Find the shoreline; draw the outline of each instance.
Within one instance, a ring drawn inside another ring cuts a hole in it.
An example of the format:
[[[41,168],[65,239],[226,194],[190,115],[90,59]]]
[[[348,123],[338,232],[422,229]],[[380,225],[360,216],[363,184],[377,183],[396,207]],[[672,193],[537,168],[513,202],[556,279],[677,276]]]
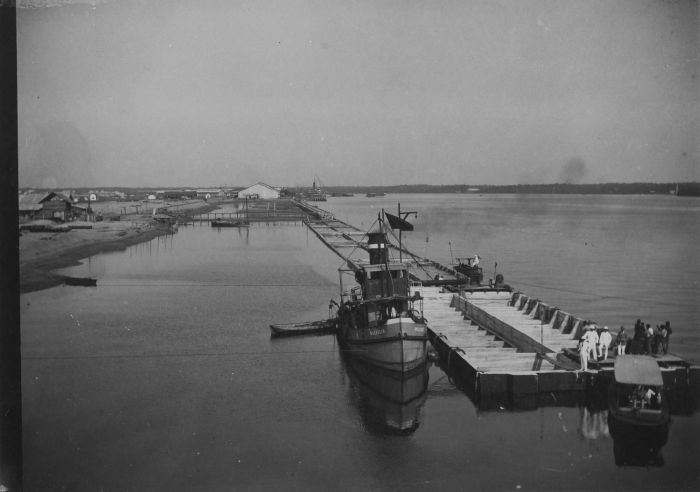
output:
[[[121,251],[135,244],[147,242],[159,236],[175,233],[170,224],[157,221],[150,215],[138,215],[134,216],[122,216],[122,220],[113,222],[109,221],[90,223],[73,222],[66,225],[92,225],[91,229],[78,228],[65,232],[22,232],[19,238],[19,294],[42,290],[63,284],[66,276],[57,273],[53,270],[77,265],[84,259],[101,253]],[[220,208],[215,205],[197,202],[180,209],[187,209],[190,214],[199,214]]]
[[[174,233],[169,225],[150,222],[139,225],[130,225],[126,227],[110,227],[107,231],[98,229],[53,233],[28,233],[20,237],[19,261],[19,271],[20,277],[19,290],[21,294],[47,289],[64,283],[65,276],[57,273],[53,270],[77,265],[84,259],[97,254],[123,250],[135,244],[147,242],[159,236]],[[49,248],[36,251],[35,242],[52,242]],[[79,237],[67,237],[77,232],[81,233]],[[35,236],[22,240],[29,234]]]

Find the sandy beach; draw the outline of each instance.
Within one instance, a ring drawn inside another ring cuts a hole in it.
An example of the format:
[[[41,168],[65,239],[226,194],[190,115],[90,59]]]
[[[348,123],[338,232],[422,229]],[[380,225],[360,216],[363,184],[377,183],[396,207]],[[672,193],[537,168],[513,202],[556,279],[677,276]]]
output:
[[[63,277],[53,272],[53,270],[77,264],[80,260],[99,253],[124,249],[136,243],[148,241],[157,236],[171,232],[171,227],[167,224],[159,223],[146,216],[137,216],[125,221],[91,223],[83,222],[72,222],[71,226],[83,227],[92,225],[91,229],[76,228],[66,232],[22,232],[19,241],[20,292],[24,293],[43,289],[63,283]]]
[[[80,260],[104,252],[123,250],[131,245],[149,241],[157,236],[172,233],[172,227],[167,223],[156,221],[148,208],[144,207],[146,213],[122,215],[118,221],[108,221],[92,222],[74,221],[63,225],[72,228],[66,232],[30,232],[23,229],[19,238],[20,293],[24,293],[44,289],[63,283],[64,277],[53,272],[53,270],[78,264]],[[189,202],[172,204],[161,202],[150,205],[177,213],[187,210],[188,214],[203,213],[218,208],[216,204],[209,204],[200,200],[194,200]],[[125,204],[100,203],[93,206],[96,210],[108,212],[123,208]],[[50,224],[50,221],[36,221],[32,224]]]

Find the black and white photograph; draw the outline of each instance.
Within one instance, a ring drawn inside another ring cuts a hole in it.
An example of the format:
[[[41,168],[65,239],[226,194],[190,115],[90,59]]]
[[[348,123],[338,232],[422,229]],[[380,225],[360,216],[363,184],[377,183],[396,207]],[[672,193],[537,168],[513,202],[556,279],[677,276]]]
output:
[[[4,72],[1,151],[3,155],[2,323],[0,327],[0,492],[40,491],[700,491],[700,2],[696,0],[0,0]]]

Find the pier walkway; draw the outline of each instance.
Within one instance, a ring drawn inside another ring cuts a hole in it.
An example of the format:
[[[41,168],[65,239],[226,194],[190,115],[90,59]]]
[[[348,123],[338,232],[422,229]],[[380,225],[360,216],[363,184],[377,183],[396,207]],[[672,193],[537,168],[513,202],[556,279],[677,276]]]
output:
[[[417,291],[421,294],[423,315],[427,322],[429,337],[447,373],[471,387],[477,397],[500,394],[536,395],[604,388],[612,378],[614,362],[613,349],[605,361],[589,361],[589,371],[581,371],[576,349],[585,321],[537,299],[511,290],[468,285],[465,277],[452,269],[392,245],[394,256],[409,264],[412,279],[411,296]],[[310,216],[304,222],[327,247],[348,263],[361,263],[367,261],[367,232],[336,219],[333,215],[307,203],[305,210]],[[700,368],[678,357],[669,355],[656,355],[665,383],[669,388],[700,387]],[[445,291],[445,284],[451,284],[456,292]]]
[[[458,357],[471,367],[473,374],[490,372],[495,373],[501,372],[505,373],[547,371],[557,370],[551,361],[555,360],[557,351],[547,348],[543,351],[549,360],[544,359],[537,354],[543,352],[523,351],[522,345],[540,345],[534,340],[524,340],[528,343],[519,343],[519,336],[528,337],[533,323],[527,317],[519,327],[517,321],[508,327],[510,331],[520,332],[516,335],[512,333],[504,336],[506,330],[497,332],[480,325],[466,316],[466,299],[454,293],[444,293],[440,287],[424,287],[418,288],[424,298],[423,313],[433,338],[451,353],[448,357]],[[504,308],[510,298],[510,292],[492,292],[472,293],[470,301],[482,309]]]
[[[519,293],[491,291],[462,291],[458,293],[445,292],[440,287],[413,287],[424,297],[423,314],[427,321],[430,339],[446,366],[447,372],[473,385],[478,396],[497,393],[532,394],[586,390],[612,378],[614,355],[612,349],[607,360],[599,362],[589,362],[589,371],[581,371],[575,358],[577,342],[584,321]],[[665,384],[670,388],[680,388],[699,385],[700,369],[671,354],[654,355],[661,369]]]

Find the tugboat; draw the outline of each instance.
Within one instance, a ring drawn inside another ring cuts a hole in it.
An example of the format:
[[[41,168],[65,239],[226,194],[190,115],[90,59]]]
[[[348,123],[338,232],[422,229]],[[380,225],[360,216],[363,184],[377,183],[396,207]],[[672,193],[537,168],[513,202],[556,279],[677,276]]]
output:
[[[367,247],[370,262],[346,259],[347,267],[339,268],[341,300],[338,311],[339,326],[337,336],[342,347],[349,350],[350,354],[378,367],[392,371],[407,372],[421,367],[427,360],[427,329],[422,313],[422,298],[418,292],[411,296],[408,267],[406,263],[388,259],[388,243],[381,217],[378,230],[368,233]],[[344,291],[343,276],[352,274],[357,285]]]

